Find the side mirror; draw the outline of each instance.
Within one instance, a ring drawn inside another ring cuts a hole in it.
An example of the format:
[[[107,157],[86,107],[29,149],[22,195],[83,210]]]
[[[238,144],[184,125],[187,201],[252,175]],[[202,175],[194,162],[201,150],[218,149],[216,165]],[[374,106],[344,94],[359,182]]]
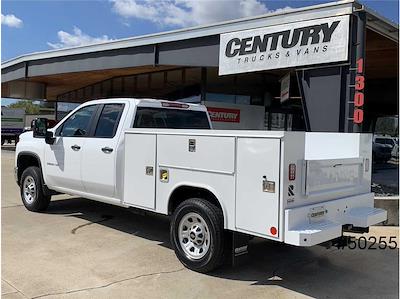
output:
[[[46,137],[47,128],[47,124],[48,122],[47,118],[36,118],[36,119],[32,121],[32,125],[33,135],[34,138],[42,138]]]
[[[53,144],[55,140],[55,139],[52,132],[48,130],[48,119],[46,118],[38,118],[34,120],[33,120],[31,125],[33,132],[33,137],[36,138],[45,138],[45,142],[48,144]]]

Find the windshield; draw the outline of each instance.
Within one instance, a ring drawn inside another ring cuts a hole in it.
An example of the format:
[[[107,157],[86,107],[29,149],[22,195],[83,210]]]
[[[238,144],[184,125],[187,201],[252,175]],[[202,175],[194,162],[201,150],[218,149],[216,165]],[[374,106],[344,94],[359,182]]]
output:
[[[170,109],[161,108],[143,107],[138,107],[137,110],[134,125],[134,127],[139,128],[159,128],[182,129],[210,129],[210,126],[206,111],[196,111],[190,110]]]

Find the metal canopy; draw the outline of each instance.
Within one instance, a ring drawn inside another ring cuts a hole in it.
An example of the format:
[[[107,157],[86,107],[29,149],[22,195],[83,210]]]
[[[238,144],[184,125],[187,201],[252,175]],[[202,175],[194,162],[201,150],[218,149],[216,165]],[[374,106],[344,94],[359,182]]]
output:
[[[398,26],[374,13],[367,10],[360,4],[354,1],[339,1],[281,12],[208,25],[125,39],[104,43],[64,49],[27,54],[2,63],[2,97],[18,97],[31,99],[44,98],[48,100],[55,100],[57,95],[95,83],[100,81],[119,76],[162,70],[177,67],[195,66],[214,67],[218,66],[219,35],[224,33],[314,19],[351,14],[358,10],[366,10],[368,15],[367,28],[391,39],[398,48]],[[21,87],[25,82],[29,82],[29,88]],[[41,95],[38,91],[44,91]]]

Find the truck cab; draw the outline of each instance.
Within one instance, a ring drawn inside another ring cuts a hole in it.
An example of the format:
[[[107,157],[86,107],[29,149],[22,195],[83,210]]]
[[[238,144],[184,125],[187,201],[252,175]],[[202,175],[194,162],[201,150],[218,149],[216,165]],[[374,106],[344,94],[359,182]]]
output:
[[[122,199],[121,185],[122,180],[124,137],[123,132],[130,127],[143,128],[202,129],[211,129],[211,123],[205,107],[200,105],[162,101],[150,99],[114,99],[110,100],[96,100],[85,103],[74,110],[53,128],[48,131],[53,136],[45,136],[41,133],[35,135],[35,131],[22,134],[20,138],[22,142],[16,146],[16,179],[19,184],[21,176],[26,167],[33,163],[41,169],[44,187],[62,193],[72,194],[118,204]]]

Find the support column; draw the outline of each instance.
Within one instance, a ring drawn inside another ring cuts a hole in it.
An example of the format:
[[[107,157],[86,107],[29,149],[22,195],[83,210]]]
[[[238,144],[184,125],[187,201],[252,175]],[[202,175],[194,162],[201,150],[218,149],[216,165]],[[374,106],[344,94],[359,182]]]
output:
[[[363,107],[365,99],[365,52],[366,30],[366,13],[363,11],[353,13],[351,21],[351,30],[349,54],[350,54],[350,76],[349,80],[350,82],[346,99],[345,128],[345,132],[362,132],[363,130],[364,114]]]

